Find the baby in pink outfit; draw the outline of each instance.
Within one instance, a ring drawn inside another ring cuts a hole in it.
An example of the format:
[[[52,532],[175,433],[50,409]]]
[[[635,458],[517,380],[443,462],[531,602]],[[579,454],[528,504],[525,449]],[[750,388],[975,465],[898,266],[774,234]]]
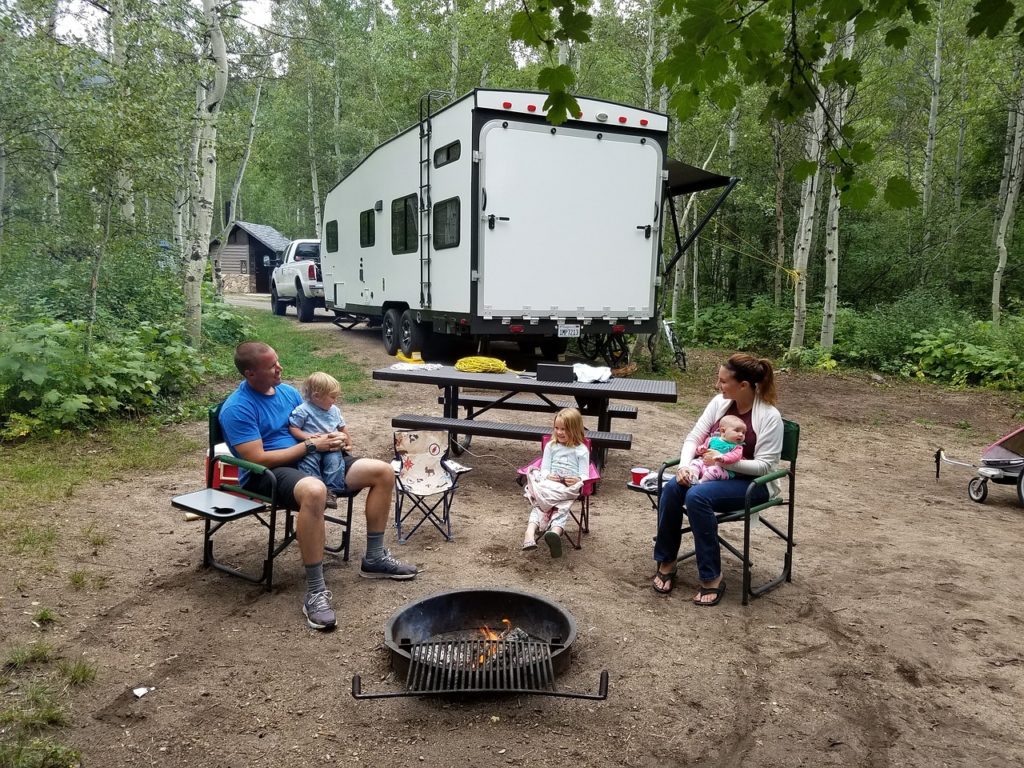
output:
[[[690,464],[691,469],[695,472],[699,482],[724,479],[735,477],[735,473],[730,471],[725,467],[742,459],[746,427],[742,419],[736,416],[725,415],[720,421],[717,432],[712,432],[696,452],[697,456]]]

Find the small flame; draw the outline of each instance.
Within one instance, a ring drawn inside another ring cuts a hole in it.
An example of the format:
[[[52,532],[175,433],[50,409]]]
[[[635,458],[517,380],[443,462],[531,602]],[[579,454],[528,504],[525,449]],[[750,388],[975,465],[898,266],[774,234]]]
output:
[[[498,632],[489,628],[486,624],[479,631],[486,640],[492,641],[496,641],[500,640],[512,629],[512,625],[509,619],[503,618],[501,621],[504,626],[503,632]],[[481,654],[478,659],[478,665],[483,665],[488,658],[496,652],[496,646],[492,645],[488,645],[485,653]]]

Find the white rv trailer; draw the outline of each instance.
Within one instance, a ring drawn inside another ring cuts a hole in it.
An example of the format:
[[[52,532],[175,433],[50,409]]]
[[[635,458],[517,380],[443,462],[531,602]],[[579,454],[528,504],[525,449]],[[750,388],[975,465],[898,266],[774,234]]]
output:
[[[582,112],[557,128],[545,121],[543,93],[478,89],[431,114],[431,97],[421,103],[421,122],[376,148],[326,196],[322,264],[326,306],[338,315],[380,321],[388,353],[421,351],[434,334],[517,340],[550,353],[563,350],[569,338],[582,335],[650,332],[655,330],[663,186],[665,179],[668,118],[663,114],[595,99],[577,98]]]

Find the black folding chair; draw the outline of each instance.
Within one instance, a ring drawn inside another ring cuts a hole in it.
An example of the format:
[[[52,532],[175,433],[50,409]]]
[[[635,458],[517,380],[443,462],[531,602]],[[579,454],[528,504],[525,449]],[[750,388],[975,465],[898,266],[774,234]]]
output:
[[[279,506],[274,500],[276,493],[276,479],[267,467],[232,456],[226,449],[219,421],[222,403],[210,408],[208,414],[208,447],[206,473],[206,489],[172,498],[172,505],[202,518],[204,522],[203,551],[203,565],[217,569],[257,584],[264,583],[268,592],[272,587],[274,559],[296,538],[294,523],[295,510]],[[214,554],[214,536],[228,523],[245,519],[254,519],[267,530],[265,556],[261,569],[254,573],[218,560]],[[348,561],[354,498],[360,491],[352,491],[338,495],[346,500],[346,511],[343,515],[324,515],[327,522],[341,527],[341,538],[337,545],[326,544],[325,551],[342,555],[343,560]],[[222,465],[237,467],[256,474],[265,474],[269,478],[271,491],[266,496],[245,489],[236,482],[219,482]],[[280,538],[278,531],[279,518],[284,518]]]

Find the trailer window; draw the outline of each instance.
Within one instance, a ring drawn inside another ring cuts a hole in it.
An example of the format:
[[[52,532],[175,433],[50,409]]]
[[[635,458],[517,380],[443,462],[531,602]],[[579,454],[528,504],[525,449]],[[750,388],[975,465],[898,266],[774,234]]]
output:
[[[375,223],[374,210],[370,209],[360,213],[360,217],[359,221],[360,227],[360,247],[366,248],[374,246],[375,242]]]
[[[457,161],[461,155],[461,145],[458,140],[436,150],[434,154],[434,167],[438,168],[444,165]]]
[[[393,254],[410,253],[418,251],[417,238],[417,194],[407,196],[393,200],[391,206],[391,230],[392,250]]]
[[[439,250],[458,246],[460,242],[460,200],[457,196],[434,204],[433,211],[433,247]]]
[[[338,251],[338,224],[337,220],[331,220],[326,223],[325,230],[325,246],[327,251],[332,253]]]

